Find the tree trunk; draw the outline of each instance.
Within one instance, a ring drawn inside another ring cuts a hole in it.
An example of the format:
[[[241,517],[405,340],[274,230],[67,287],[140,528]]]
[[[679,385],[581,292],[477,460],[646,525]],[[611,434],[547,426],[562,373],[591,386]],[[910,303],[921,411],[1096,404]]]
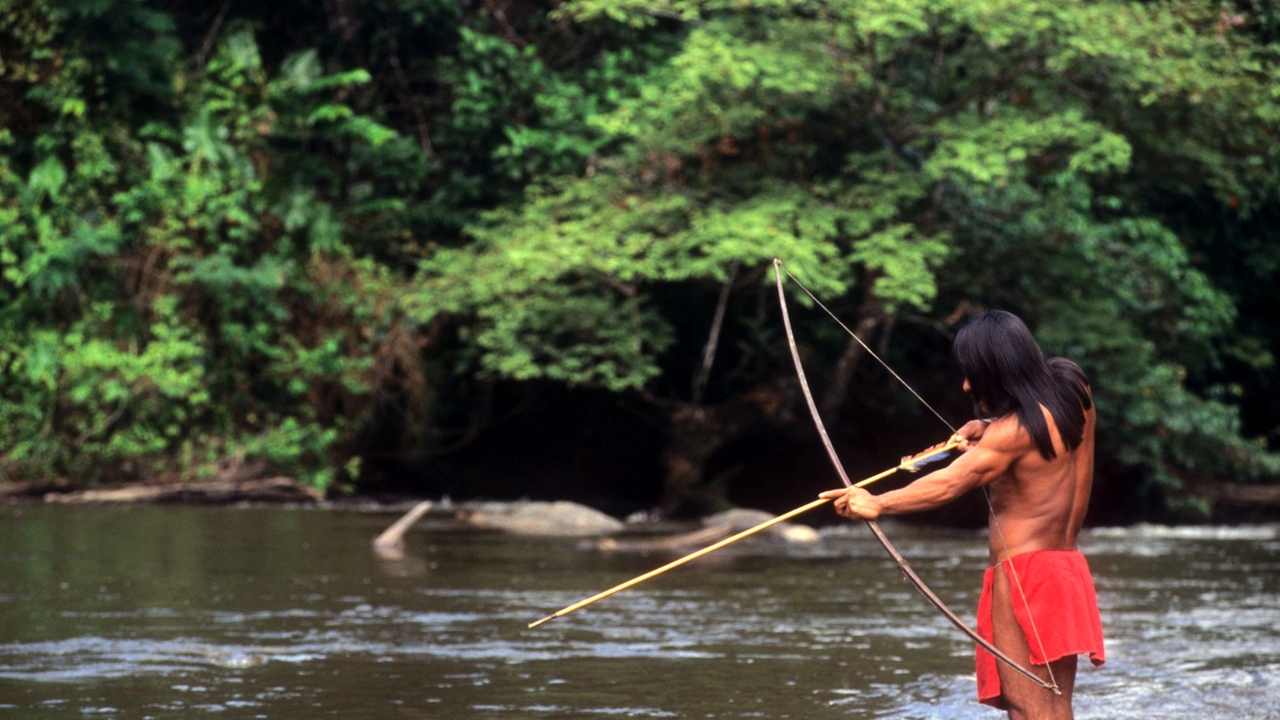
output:
[[[835,367],[832,380],[822,398],[821,411],[824,416],[834,418],[845,404],[854,374],[861,359],[867,352],[857,339],[850,337],[843,353]],[[857,336],[869,344],[872,335],[885,318],[878,308],[869,301],[863,305],[859,318],[853,329]]]
[[[766,421],[786,421],[792,418],[794,387],[790,380],[760,386],[732,400],[713,406],[707,406],[679,403],[669,415],[666,441],[663,458],[665,468],[664,491],[655,512],[665,518],[685,510],[704,510],[707,501],[696,497],[703,485],[706,464],[725,442],[752,425]]]

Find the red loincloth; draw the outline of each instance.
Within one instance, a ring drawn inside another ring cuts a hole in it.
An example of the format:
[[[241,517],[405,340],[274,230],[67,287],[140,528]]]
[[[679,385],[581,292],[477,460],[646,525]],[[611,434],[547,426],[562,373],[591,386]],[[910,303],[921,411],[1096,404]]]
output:
[[[1006,570],[1011,562],[1017,579],[1010,573],[1009,579],[1015,616],[1027,640],[1033,665],[1043,665],[1066,656],[1087,653],[1095,667],[1105,663],[1103,634],[1094,585],[1084,556],[1077,550],[1045,550],[1023,553],[1005,561]],[[993,655],[979,647],[976,651],[978,697],[981,703],[1003,708],[997,662]],[[995,567],[987,568],[978,607],[977,631],[986,641],[993,642],[992,611],[992,592]]]

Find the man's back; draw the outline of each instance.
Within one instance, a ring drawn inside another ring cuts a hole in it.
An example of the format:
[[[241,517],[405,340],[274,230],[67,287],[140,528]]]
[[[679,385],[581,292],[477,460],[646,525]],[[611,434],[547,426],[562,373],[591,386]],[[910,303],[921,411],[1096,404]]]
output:
[[[1002,476],[989,486],[993,512],[990,520],[991,553],[993,563],[1029,551],[1049,549],[1074,549],[1088,504],[1092,486],[1095,413],[1093,408],[1087,409],[1081,443],[1072,451],[1065,446],[1052,415],[1041,406],[1052,439],[1055,458],[1044,458],[1028,432],[1013,414],[993,421],[979,442],[984,449],[1004,454],[1007,468]]]

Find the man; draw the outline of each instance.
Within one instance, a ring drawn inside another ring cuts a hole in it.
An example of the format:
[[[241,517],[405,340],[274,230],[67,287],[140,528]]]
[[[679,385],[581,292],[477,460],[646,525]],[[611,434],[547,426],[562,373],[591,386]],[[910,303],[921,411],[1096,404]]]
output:
[[[1011,720],[1072,719],[1071,700],[1079,653],[1088,653],[1095,666],[1105,661],[1101,627],[1093,584],[1085,559],[1075,547],[1092,486],[1095,413],[1087,380],[1079,366],[1062,358],[1047,359],[1024,324],[1010,312],[992,311],[975,316],[958,332],[952,354],[964,378],[963,388],[973,400],[980,420],[970,421],[956,433],[964,451],[950,466],[925,476],[902,489],[874,496],[857,487],[830,491],[820,496],[835,499],[836,512],[851,519],[867,519],[933,509],[975,488],[988,488],[990,505],[989,540],[992,567],[987,569],[978,609],[978,632],[1000,649],[1062,690],[1060,696],[1035,685],[980,648],[976,651],[979,701],[1008,711]]]

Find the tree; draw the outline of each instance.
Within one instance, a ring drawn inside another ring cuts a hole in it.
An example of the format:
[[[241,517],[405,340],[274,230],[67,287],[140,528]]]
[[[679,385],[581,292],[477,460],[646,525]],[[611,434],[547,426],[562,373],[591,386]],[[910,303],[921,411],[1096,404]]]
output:
[[[1268,51],[1208,3],[877,2],[761,2],[568,3],[559,11],[578,22],[668,28],[682,36],[679,52],[647,74],[629,99],[588,119],[607,140],[581,173],[541,179],[517,203],[495,210],[467,228],[473,242],[429,258],[411,313],[421,321],[447,314],[470,318],[482,370],[513,379],[545,378],[648,394],[661,385],[672,428],[664,511],[674,511],[689,498],[708,456],[744,416],[742,397],[774,414],[787,405],[778,384],[786,366],[759,360],[775,352],[759,344],[744,351],[755,363],[745,386],[705,403],[658,380],[671,375],[672,339],[686,309],[661,298],[664,287],[702,288],[700,298],[750,289],[772,257],[779,257],[819,295],[854,311],[850,322],[867,334],[888,333],[903,316],[1000,305],[1027,315],[1048,349],[1078,358],[1094,376],[1110,453],[1161,486],[1169,498],[1185,497],[1192,479],[1226,471],[1273,476],[1280,464],[1258,444],[1241,438],[1234,408],[1188,390],[1185,367],[1214,362],[1235,322],[1232,301],[1193,263],[1185,242],[1149,197],[1153,173],[1182,191],[1258,203],[1274,194],[1276,107]],[[860,352],[849,340],[825,406],[838,413]],[[830,333],[813,332],[814,349],[831,353]]]
[[[328,181],[355,188],[379,183],[379,171],[414,163],[415,145],[337,99],[347,88],[369,82],[366,71],[325,74],[313,50],[291,53],[274,76],[263,66],[254,32],[242,22],[226,25],[203,66],[171,76],[179,94],[154,78],[175,61],[179,43],[167,16],[130,0],[93,4],[23,3],[4,8],[6,61],[0,84],[0,138],[10,149],[0,161],[1,339],[0,422],[6,429],[0,464],[7,478],[62,476],[87,481],[173,474],[188,477],[275,469],[324,487],[341,475],[354,476],[360,460],[349,440],[375,390],[397,371],[417,376],[416,328],[403,324],[396,310],[397,277],[385,267],[360,254],[343,227],[370,226],[396,206],[394,196],[367,202],[358,188],[342,196]],[[139,27],[159,37],[150,44],[128,34]],[[316,161],[325,156],[346,162],[341,173]]]

